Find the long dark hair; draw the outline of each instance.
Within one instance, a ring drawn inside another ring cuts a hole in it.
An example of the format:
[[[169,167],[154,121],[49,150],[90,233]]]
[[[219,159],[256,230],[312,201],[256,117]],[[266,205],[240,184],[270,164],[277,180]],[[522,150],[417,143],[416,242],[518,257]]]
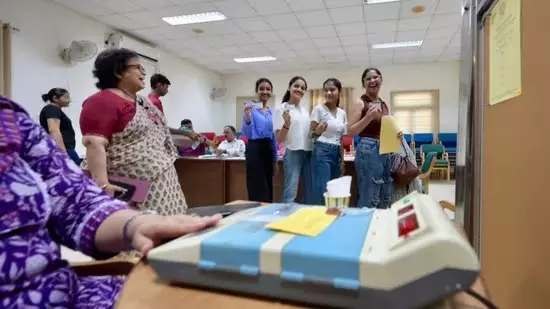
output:
[[[340,97],[342,89],[342,85],[340,81],[338,79],[334,78],[328,78],[323,84],[323,89],[325,88],[328,83],[332,83],[338,89],[339,95],[336,103],[336,107],[339,107]]]
[[[69,92],[66,89],[62,88],[51,88],[48,93],[44,94],[41,96],[42,100],[46,103],[48,102],[52,102],[53,103],[54,98],[59,98]]]
[[[306,81],[303,77],[299,76],[294,76],[290,81],[288,85],[288,87],[289,88],[298,80],[303,80],[306,87],[306,91],[308,87]],[[284,96],[283,97],[282,102],[288,102],[288,101],[290,98],[290,90],[288,88]]]

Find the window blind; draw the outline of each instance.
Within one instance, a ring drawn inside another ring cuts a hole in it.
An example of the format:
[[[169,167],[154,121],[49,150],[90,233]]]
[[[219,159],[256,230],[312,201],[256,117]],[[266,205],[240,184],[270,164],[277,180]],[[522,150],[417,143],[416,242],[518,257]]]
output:
[[[392,100],[391,104],[392,112],[400,129],[405,133],[437,133],[439,124],[438,101],[438,91],[412,91],[410,92],[402,92],[392,93]]]

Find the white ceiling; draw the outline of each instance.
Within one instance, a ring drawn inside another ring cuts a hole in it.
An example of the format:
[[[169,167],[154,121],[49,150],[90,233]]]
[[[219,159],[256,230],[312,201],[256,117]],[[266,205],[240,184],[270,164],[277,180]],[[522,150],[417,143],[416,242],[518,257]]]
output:
[[[258,71],[281,71],[301,69],[338,69],[350,67],[378,66],[392,64],[438,62],[458,60],[460,48],[461,0],[404,0],[388,3],[363,5],[362,0],[54,0],[96,20],[158,44],[162,48],[222,74]],[[226,21],[180,26],[171,26],[162,21],[161,17],[207,12],[220,11],[228,17]],[[412,40],[424,40],[422,47],[381,50],[371,50],[370,44]],[[275,56],[279,60],[270,62],[237,64],[232,60],[237,57],[249,57],[253,56]],[[425,6],[425,12],[417,15],[410,10],[417,5]],[[205,33],[198,35],[192,32],[191,28],[201,28]]]

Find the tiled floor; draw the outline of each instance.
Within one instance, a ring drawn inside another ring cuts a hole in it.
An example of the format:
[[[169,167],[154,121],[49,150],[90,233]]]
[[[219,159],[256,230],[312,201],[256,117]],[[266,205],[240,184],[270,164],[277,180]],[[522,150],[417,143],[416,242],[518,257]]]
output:
[[[430,182],[430,195],[437,201],[446,200],[450,201],[454,203],[455,199],[455,182]],[[63,247],[62,250],[62,254],[63,258],[71,262],[82,262],[91,261],[91,258],[78,252],[71,250],[67,248]],[[455,214],[448,213],[451,218]]]

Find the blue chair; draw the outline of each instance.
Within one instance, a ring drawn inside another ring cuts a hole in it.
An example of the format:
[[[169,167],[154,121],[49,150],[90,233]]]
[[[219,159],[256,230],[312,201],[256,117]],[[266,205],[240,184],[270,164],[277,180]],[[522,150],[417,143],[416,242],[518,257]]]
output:
[[[457,133],[439,133],[438,138],[439,143],[443,145],[445,148],[447,152],[451,152],[456,153],[457,139]]]
[[[433,144],[434,140],[434,134],[432,133],[415,133],[413,137],[414,141],[413,140],[413,145],[415,152],[415,153],[420,152],[420,149],[422,145],[431,144]]]
[[[404,138],[408,145],[411,146],[413,141],[413,135],[411,134],[404,134]],[[413,148],[412,146],[411,148]]]

